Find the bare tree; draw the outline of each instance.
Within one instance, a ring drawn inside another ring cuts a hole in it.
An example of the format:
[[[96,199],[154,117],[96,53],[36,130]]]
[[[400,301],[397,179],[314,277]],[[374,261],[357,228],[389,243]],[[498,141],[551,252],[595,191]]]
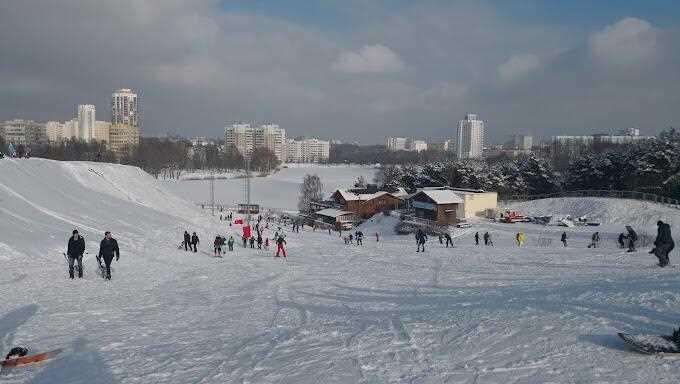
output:
[[[299,201],[298,204],[298,209],[302,212],[306,213],[311,211],[311,203],[317,201],[321,201],[323,197],[323,186],[320,179],[317,175],[313,175],[307,174],[304,178],[303,183],[301,184]]]

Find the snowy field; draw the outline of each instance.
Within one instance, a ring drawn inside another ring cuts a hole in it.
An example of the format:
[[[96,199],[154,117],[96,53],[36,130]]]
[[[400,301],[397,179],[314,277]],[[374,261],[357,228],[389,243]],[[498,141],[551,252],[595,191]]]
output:
[[[331,194],[335,189],[351,187],[359,176],[363,176],[367,182],[372,182],[375,172],[375,168],[360,166],[338,166],[302,165],[295,164],[267,177],[252,177],[251,182],[251,201],[268,207],[292,210],[296,210],[300,186],[306,174],[315,174],[319,176],[324,186],[325,197]],[[186,180],[184,181],[168,181],[164,182],[168,189],[177,195],[192,202],[210,202],[210,180]],[[224,205],[242,203],[244,199],[244,179],[231,179],[215,180],[215,201]]]
[[[18,344],[40,351],[63,347],[61,355],[43,364],[0,371],[1,383],[574,383],[675,383],[680,375],[680,361],[670,357],[640,355],[627,350],[615,332],[667,333],[680,324],[680,281],[677,250],[671,257],[672,267],[660,270],[646,248],[629,255],[605,240],[601,249],[586,249],[588,231],[569,228],[570,248],[558,247],[562,228],[482,223],[454,233],[455,248],[446,249],[430,238],[426,253],[416,254],[413,239],[390,234],[396,219],[380,215],[363,227],[367,236],[364,247],[347,246],[336,236],[305,230],[287,235],[289,259],[272,259],[272,252],[240,249],[222,259],[211,257],[210,238],[229,229],[195,207],[189,191],[185,201],[168,192],[168,187],[133,167],[81,162],[59,162],[37,159],[0,159],[0,289],[0,352]],[[85,279],[70,281],[61,253],[74,226],[86,236]],[[94,273],[97,243],[108,228],[122,247],[120,262],[114,262],[113,281],[104,281]],[[264,181],[273,191],[262,193],[262,199],[295,191],[305,171],[291,170]],[[197,231],[202,240],[197,254],[177,250],[182,230]],[[491,230],[495,247],[474,246],[472,234]],[[520,227],[528,232],[528,246],[519,249],[511,239]],[[225,185],[223,198],[240,197],[241,185]],[[659,214],[677,220],[678,211],[662,207]],[[538,237],[555,239],[548,247],[538,247]],[[636,202],[626,201],[626,208],[639,209]],[[613,216],[612,232],[620,225]]]

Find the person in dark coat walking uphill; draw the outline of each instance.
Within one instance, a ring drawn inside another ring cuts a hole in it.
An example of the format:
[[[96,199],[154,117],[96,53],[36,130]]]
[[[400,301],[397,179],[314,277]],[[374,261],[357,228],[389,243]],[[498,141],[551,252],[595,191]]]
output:
[[[105,231],[105,238],[101,242],[99,251],[97,259],[101,266],[101,259],[103,258],[105,263],[106,273],[105,279],[111,280],[111,275],[110,266],[115,254],[116,261],[118,261],[120,254],[118,244],[109,231]]]
[[[83,276],[82,257],[85,250],[85,243],[84,238],[80,236],[77,230],[73,230],[72,237],[69,238],[67,251],[69,271],[69,275],[71,279],[74,279],[74,264],[77,259],[78,265],[78,277],[82,278]]]
[[[191,241],[191,237],[187,231],[184,232],[183,242],[185,250],[186,252],[187,250],[188,252]]]
[[[627,237],[629,242],[629,248],[627,252],[634,252],[636,251],[635,244],[636,240],[637,242],[637,235],[635,231],[633,230],[631,226],[626,226],[626,229],[628,233]]]
[[[671,235],[670,225],[659,220],[657,223],[658,228],[657,237],[654,243],[655,247],[650,253],[655,254],[659,261],[659,266],[664,267],[669,264],[669,258],[668,254],[674,249],[674,242]]]
[[[191,237],[191,244],[193,248],[193,252],[196,253],[197,251],[197,244],[199,243],[199,239],[196,233],[194,231]]]
[[[417,243],[417,252],[420,252],[421,246],[422,248],[422,252],[425,252],[425,243],[427,239],[427,235],[419,228],[417,231],[416,235],[415,235]]]

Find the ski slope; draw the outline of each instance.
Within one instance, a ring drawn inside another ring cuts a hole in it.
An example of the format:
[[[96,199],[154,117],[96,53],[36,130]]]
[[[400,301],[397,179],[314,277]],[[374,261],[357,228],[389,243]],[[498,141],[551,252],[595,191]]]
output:
[[[362,227],[367,236],[363,247],[345,245],[337,235],[307,230],[287,234],[288,260],[270,257],[274,253],[240,248],[221,259],[210,257],[212,237],[231,228],[169,192],[166,186],[136,168],[98,163],[60,162],[37,159],[4,159],[0,161],[0,279],[0,349],[5,353],[11,346],[24,345],[36,351],[64,348],[60,355],[44,364],[0,371],[1,383],[562,383],[674,383],[680,374],[680,362],[673,358],[641,355],[628,351],[615,332],[668,333],[680,318],[680,268],[659,269],[646,249],[629,255],[608,242],[598,249],[585,249],[586,239],[576,237],[570,248],[561,248],[558,241],[540,248],[534,240],[540,236],[559,238],[560,228],[478,222],[471,228],[454,231],[455,248],[445,249],[430,237],[426,252],[416,254],[413,238],[390,234],[395,218],[379,216]],[[95,274],[94,253],[104,230],[111,230],[121,246],[121,262],[114,262],[113,281],[104,281]],[[74,226],[86,236],[85,279],[69,281],[62,251]],[[196,231],[202,240],[197,254],[177,250],[183,230]],[[491,230],[495,247],[474,246],[472,234]],[[528,245],[520,249],[512,241],[515,231],[526,230]],[[678,263],[677,250],[671,257],[671,263]],[[380,232],[380,242],[375,242],[374,232]]]

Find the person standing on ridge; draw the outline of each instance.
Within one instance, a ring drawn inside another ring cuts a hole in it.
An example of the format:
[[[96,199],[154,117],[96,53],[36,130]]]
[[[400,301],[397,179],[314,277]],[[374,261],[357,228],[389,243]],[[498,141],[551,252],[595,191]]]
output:
[[[104,258],[105,268],[105,277],[107,280],[111,280],[111,273],[110,266],[115,254],[116,261],[118,261],[120,254],[118,244],[116,240],[112,236],[110,231],[105,231],[105,238],[101,242],[99,251],[97,259],[101,266],[101,259]]]
[[[193,248],[193,252],[196,253],[197,251],[197,244],[199,244],[199,239],[195,231],[192,235],[191,238],[191,244]]]
[[[72,237],[69,238],[67,250],[69,273],[70,279],[74,279],[74,264],[77,259],[78,266],[78,277],[81,278],[83,277],[83,271],[82,262],[83,254],[85,250],[85,243],[84,238],[79,235],[78,231],[74,229],[72,233]]]

